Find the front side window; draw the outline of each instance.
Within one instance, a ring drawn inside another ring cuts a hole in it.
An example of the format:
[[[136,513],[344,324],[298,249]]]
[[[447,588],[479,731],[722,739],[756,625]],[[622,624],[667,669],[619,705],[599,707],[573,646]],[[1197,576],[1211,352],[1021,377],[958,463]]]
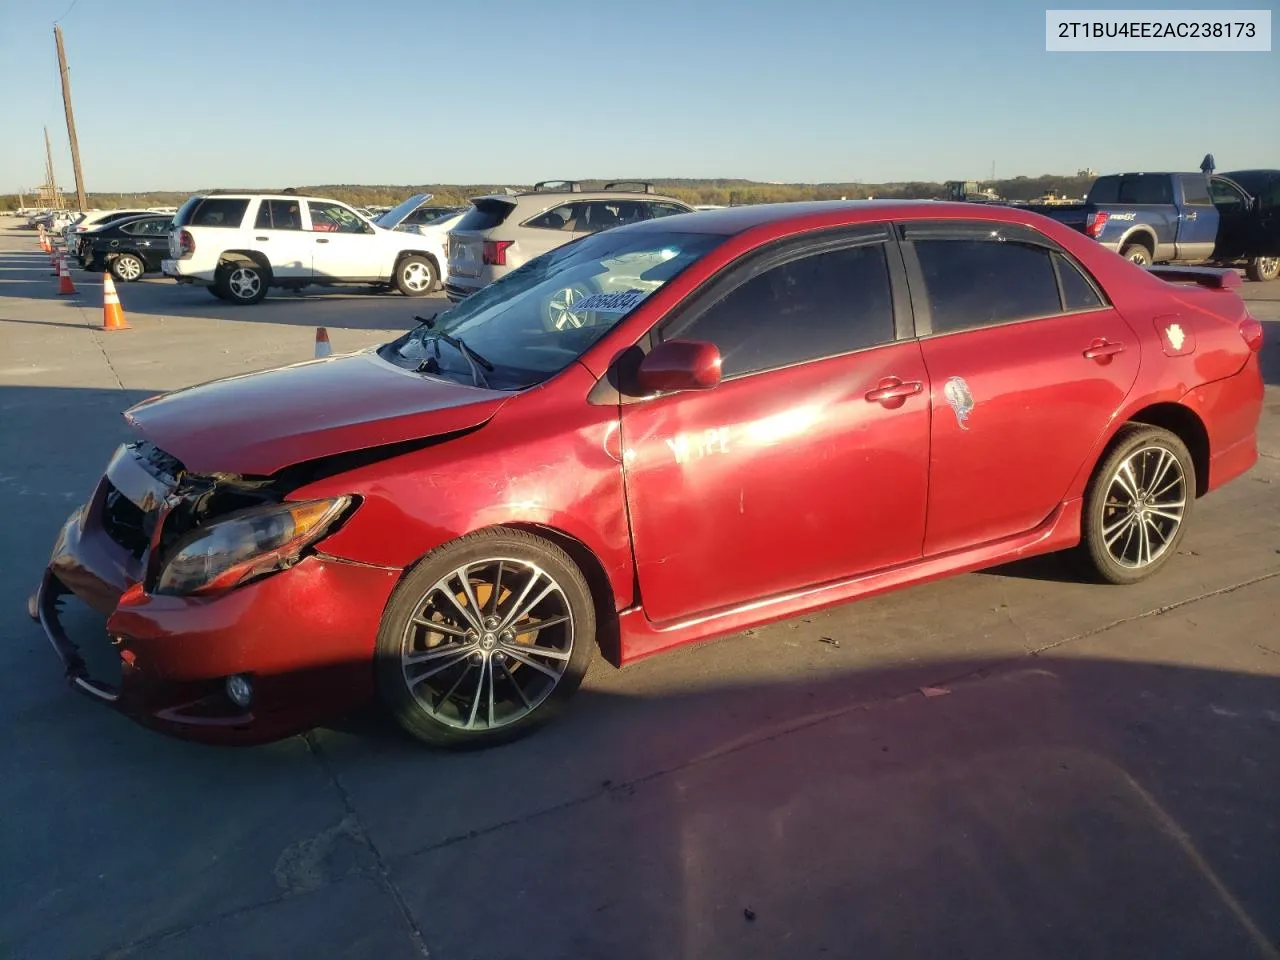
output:
[[[744,375],[851,352],[895,340],[891,287],[884,243],[874,243],[799,256],[752,276],[692,319],[678,322],[663,332],[663,339],[687,339],[713,342],[721,352],[723,377]]]
[[[918,239],[912,242],[921,268],[929,302],[933,333],[938,334],[1057,314],[1061,309],[1056,276],[1048,249],[1030,244],[992,239],[956,238],[952,239]]]
[[[1244,207],[1244,197],[1234,185],[1219,179],[1215,179],[1210,182],[1209,188],[1214,205],[1220,209],[1229,212],[1236,212]]]
[[[349,209],[337,203],[309,201],[308,206],[312,231],[357,234],[366,233],[365,223],[359,216]]]
[[[460,340],[494,369],[480,367],[481,379],[494,389],[517,389],[541,382],[571,364],[657,290],[726,239],[722,235],[644,231],[618,231],[576,240],[531,260],[436,317],[434,327],[422,326],[379,349],[379,354],[392,363],[468,383],[477,382],[476,371],[465,355],[444,337]]]

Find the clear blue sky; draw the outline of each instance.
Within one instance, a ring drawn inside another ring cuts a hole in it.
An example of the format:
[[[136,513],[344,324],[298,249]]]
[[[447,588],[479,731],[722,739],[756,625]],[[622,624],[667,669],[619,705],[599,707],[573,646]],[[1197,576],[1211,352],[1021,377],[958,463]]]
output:
[[[79,0],[63,21],[87,189],[104,191],[336,183],[498,183],[562,177],[687,176],[811,182],[986,178],[994,160],[997,176],[1119,169],[1196,169],[1204,153],[1213,152],[1221,169],[1280,165],[1280,53],[1150,54],[1049,54],[1044,51],[1044,4],[1010,0],[973,4],[936,0],[865,4],[852,0],[655,0],[633,5],[567,0],[251,0],[198,3],[169,0]],[[0,0],[0,191],[38,184],[43,174],[42,125],[49,124],[60,184],[73,185],[51,27],[73,0]]]

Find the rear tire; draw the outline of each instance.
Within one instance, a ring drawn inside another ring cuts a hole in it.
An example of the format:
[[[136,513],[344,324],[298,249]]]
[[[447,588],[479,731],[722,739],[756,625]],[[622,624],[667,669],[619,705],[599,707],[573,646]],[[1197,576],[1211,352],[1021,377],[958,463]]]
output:
[[[115,280],[122,282],[134,282],[140,279],[145,272],[145,265],[141,259],[131,254],[121,254],[111,262],[110,271]]]
[[[439,272],[431,260],[418,254],[402,258],[396,265],[394,278],[396,287],[405,297],[423,297],[433,292],[439,284]]]
[[[1126,259],[1140,266],[1146,267],[1151,265],[1153,261],[1151,253],[1145,245],[1138,243],[1126,245],[1120,252],[1120,255]]]
[[[223,300],[238,305],[252,305],[264,300],[268,292],[269,278],[266,270],[258,264],[250,262],[234,262],[220,266],[215,279],[215,284],[219,289]]]
[[[522,530],[498,527],[471,533],[428,554],[400,583],[384,610],[376,647],[375,675],[381,701],[405,730],[428,745],[450,749],[482,749],[521,738],[557,716],[582,681],[596,646],[596,613],[589,587],[577,564],[558,546]]]
[[[1081,543],[1076,553],[1089,569],[1107,584],[1133,584],[1152,576],[1173,557],[1193,511],[1197,481],[1193,459],[1183,441],[1167,429],[1131,422],[1121,428],[1091,477],[1085,496]]]
[[[1255,282],[1265,282],[1272,281],[1280,277],[1280,257],[1257,257],[1251,259],[1246,263],[1245,272],[1248,279]]]

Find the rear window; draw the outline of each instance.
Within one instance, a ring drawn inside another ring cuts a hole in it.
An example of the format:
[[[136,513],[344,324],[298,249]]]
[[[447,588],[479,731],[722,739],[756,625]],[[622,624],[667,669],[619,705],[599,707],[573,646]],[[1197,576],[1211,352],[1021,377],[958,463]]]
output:
[[[245,198],[211,197],[195,197],[185,203],[173,220],[176,227],[193,226],[238,228],[242,223],[249,201]]]
[[[459,231],[482,231],[492,229],[503,224],[514,209],[514,203],[493,199],[482,199],[475,202],[454,228]]]

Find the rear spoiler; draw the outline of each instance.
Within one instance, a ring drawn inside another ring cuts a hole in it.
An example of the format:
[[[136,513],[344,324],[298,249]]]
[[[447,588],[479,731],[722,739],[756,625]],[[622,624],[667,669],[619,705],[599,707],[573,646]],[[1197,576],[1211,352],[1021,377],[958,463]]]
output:
[[[1215,289],[1234,289],[1242,286],[1242,282],[1237,272],[1232,269],[1227,269],[1185,266],[1151,266],[1145,268],[1148,273],[1167,282],[1193,282],[1199,285]]]

